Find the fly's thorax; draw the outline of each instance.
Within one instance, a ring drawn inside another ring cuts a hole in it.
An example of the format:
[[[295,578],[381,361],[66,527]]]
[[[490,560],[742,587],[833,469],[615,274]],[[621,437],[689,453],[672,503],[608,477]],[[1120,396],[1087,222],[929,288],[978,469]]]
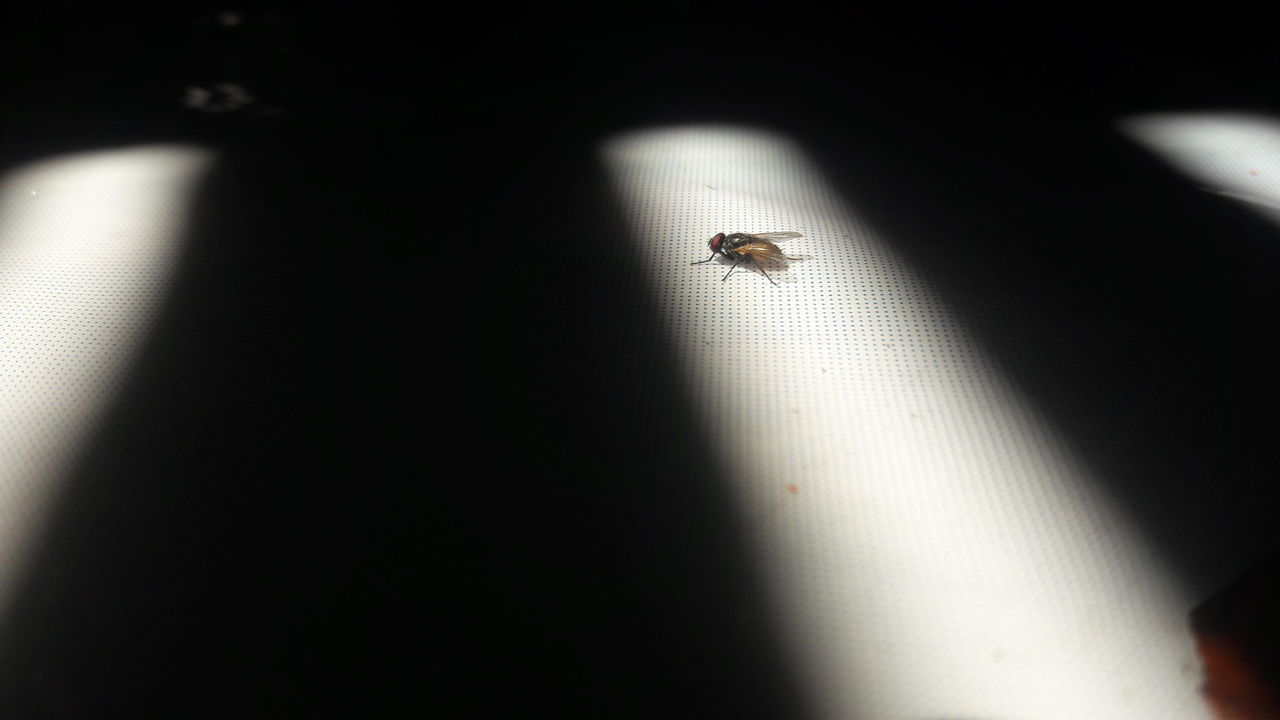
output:
[[[722,254],[733,259],[750,259],[741,248],[752,243],[758,243],[759,240],[749,235],[739,233],[735,233],[727,236],[722,244]]]

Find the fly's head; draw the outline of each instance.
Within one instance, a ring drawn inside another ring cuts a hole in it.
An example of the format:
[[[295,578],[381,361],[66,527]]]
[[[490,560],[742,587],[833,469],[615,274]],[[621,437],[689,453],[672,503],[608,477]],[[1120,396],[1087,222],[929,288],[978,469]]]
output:
[[[722,252],[722,249],[725,237],[724,233],[718,233],[710,239],[708,245],[712,252]]]

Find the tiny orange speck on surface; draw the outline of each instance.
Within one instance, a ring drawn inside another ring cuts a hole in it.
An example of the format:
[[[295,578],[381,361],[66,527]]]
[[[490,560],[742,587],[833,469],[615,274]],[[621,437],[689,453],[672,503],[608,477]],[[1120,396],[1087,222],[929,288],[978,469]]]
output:
[[[1252,169],[1248,171],[1250,175],[1256,176],[1259,174],[1257,170],[1256,169]]]
[[[794,484],[788,484],[786,487],[787,491],[792,494],[798,494],[798,486]]]

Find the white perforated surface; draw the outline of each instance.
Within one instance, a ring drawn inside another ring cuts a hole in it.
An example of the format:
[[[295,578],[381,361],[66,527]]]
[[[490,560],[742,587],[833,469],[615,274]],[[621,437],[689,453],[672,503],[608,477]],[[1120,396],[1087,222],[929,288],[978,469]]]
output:
[[[5,604],[12,579],[57,490],[57,479],[75,456],[127,370],[137,345],[166,296],[184,230],[190,197],[201,174],[213,158],[206,150],[181,146],[150,146],[77,155],[42,162],[10,172],[0,182],[0,608]]]
[[[1082,466],[953,319],[939,297],[838,199],[795,143],[745,127],[699,126],[662,128],[615,137],[601,151],[634,232],[647,277],[721,458],[730,471],[795,662],[821,718],[981,718],[1202,720],[1209,716],[1198,693],[1201,672],[1187,624],[1188,603],[1119,510],[1095,489]],[[723,283],[724,264],[689,265],[708,256],[706,242],[714,233],[789,231],[806,235],[783,246],[788,255],[809,255],[771,284],[757,273],[737,271]]]

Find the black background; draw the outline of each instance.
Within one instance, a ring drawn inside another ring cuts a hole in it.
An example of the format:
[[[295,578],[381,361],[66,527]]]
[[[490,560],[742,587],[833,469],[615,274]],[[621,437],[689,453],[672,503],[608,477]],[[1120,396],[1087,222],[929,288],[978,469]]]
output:
[[[716,120],[771,127],[799,140],[859,212],[940,288],[969,328],[1097,471],[1194,587],[1235,571],[1270,541],[1266,487],[1275,474],[1270,415],[1277,399],[1270,344],[1276,313],[1277,231],[1241,207],[1199,191],[1115,134],[1115,118],[1138,111],[1275,108],[1276,61],[1261,23],[1225,6],[1193,18],[1066,6],[1003,11],[847,6],[838,11],[769,4],[638,4],[596,9],[483,7],[460,16],[372,3],[277,3],[154,12],[140,7],[9,6],[3,35],[3,167],[55,154],[161,140],[213,145],[222,159],[202,188],[174,294],[129,378],[73,469],[16,597],[0,618],[0,707],[7,717],[67,717],[100,708],[250,714],[332,710],[381,716],[806,717],[728,504],[723,479],[626,250],[630,243],[595,152],[613,132],[668,122]],[[234,112],[211,114],[182,107],[184,87],[241,83],[256,101]],[[1007,310],[998,324],[967,313],[994,295]]]

